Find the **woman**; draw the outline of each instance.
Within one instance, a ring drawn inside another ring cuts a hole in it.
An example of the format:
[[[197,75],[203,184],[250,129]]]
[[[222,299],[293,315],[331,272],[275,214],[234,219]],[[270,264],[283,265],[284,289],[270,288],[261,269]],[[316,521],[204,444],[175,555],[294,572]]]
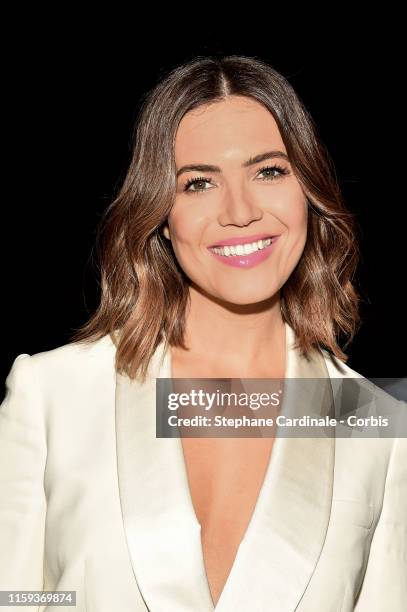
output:
[[[319,141],[312,120],[289,83],[271,67],[255,58],[232,56],[219,59],[200,57],[171,71],[148,95],[140,112],[132,161],[120,192],[107,211],[100,236],[101,300],[97,312],[67,345],[30,356],[18,355],[7,378],[7,394],[0,412],[0,480],[2,495],[0,510],[0,589],[76,591],[76,610],[180,612],[201,611],[346,612],[403,611],[407,604],[405,439],[249,437],[156,437],[155,381],[162,378],[361,379],[361,375],[349,368],[338,342],[339,335],[351,342],[359,323],[358,296],[351,282],[358,259],[354,220],[343,203],[328,155]]]

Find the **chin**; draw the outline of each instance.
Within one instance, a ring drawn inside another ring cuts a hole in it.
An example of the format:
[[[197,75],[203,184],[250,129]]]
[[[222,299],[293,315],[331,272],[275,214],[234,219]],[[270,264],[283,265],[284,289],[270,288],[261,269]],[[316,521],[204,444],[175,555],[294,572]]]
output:
[[[223,291],[217,294],[218,298],[225,302],[236,305],[252,305],[272,299],[277,292],[277,290],[273,290],[265,291],[266,290],[259,291],[258,287],[250,291],[242,287],[241,290],[236,289],[236,290]]]

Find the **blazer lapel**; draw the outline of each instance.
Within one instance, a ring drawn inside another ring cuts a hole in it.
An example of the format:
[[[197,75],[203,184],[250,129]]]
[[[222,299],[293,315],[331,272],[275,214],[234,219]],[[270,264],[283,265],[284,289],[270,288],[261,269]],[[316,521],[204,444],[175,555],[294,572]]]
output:
[[[119,489],[124,527],[133,570],[139,589],[148,609],[170,612],[206,612],[213,609],[204,566],[200,536],[200,529],[191,500],[180,438],[156,438],[155,401],[155,377],[171,378],[168,363],[158,364],[163,356],[162,345],[159,346],[150,365],[151,378],[145,385],[116,373],[116,428]]]
[[[161,343],[151,363],[149,380],[144,385],[116,372],[116,425],[119,490],[124,528],[135,579],[148,609],[170,612],[233,612],[237,609],[256,611],[266,609],[270,612],[294,612],[314,571],[323,545],[329,519],[332,494],[335,440],[333,436],[313,438],[286,438],[277,434],[261,491],[248,528],[240,545],[232,568],[216,608],[213,604],[206,575],[201,542],[201,528],[194,511],[180,438],[156,438],[155,378],[171,378],[170,354]],[[330,378],[321,352],[315,351],[308,362],[294,347],[295,336],[292,328],[286,323],[286,378]],[[313,399],[314,413],[327,414],[329,398],[323,393]],[[283,412],[291,411],[288,399]]]

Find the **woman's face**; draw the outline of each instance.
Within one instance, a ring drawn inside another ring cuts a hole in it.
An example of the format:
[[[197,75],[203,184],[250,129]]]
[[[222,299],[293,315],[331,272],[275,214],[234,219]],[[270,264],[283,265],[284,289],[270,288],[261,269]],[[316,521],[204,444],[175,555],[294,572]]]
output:
[[[300,258],[306,242],[307,230],[307,200],[288,160],[284,158],[286,150],[274,118],[268,110],[255,100],[240,96],[231,96],[227,100],[196,109],[186,114],[181,121],[176,135],[175,154],[177,173],[177,185],[175,201],[163,233],[171,242],[180,266],[195,285],[214,297],[235,304],[252,304],[271,298],[284,285]],[[232,239],[242,247],[223,246],[224,250],[215,253],[207,247]],[[257,234],[279,237],[270,245],[255,241]],[[262,154],[277,151],[276,157],[244,163]],[[213,166],[195,170],[189,166]],[[249,241],[251,246],[242,246]]]

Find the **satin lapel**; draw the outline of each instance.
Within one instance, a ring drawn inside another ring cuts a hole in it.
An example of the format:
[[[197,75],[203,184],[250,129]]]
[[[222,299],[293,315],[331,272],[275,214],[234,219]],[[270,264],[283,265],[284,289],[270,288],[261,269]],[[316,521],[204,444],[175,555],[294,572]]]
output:
[[[155,378],[170,378],[168,355],[162,364],[163,350],[162,344],[157,350],[152,361],[150,382],[141,384],[120,374],[116,374],[116,425],[119,489],[124,527],[133,570],[139,589],[149,610],[171,612],[207,612],[214,609],[206,577],[201,542],[200,525],[196,518],[190,494],[180,438],[156,438],[155,397]]]
[[[231,612],[237,610],[280,612],[293,612],[301,599],[317,563],[323,545],[329,518],[332,493],[334,458],[334,438],[276,438],[263,485],[251,521],[239,548],[231,571],[218,603],[214,609],[205,571],[201,540],[201,529],[192,504],[180,438],[156,438],[155,403],[155,378],[171,378],[170,354],[160,344],[152,361],[150,381],[143,385],[120,374],[116,374],[116,426],[119,487],[124,527],[135,578],[148,609],[170,612]],[[294,331],[286,324],[286,378],[329,378],[323,355],[316,352],[309,362],[294,347]],[[314,411],[324,413],[324,398]]]

